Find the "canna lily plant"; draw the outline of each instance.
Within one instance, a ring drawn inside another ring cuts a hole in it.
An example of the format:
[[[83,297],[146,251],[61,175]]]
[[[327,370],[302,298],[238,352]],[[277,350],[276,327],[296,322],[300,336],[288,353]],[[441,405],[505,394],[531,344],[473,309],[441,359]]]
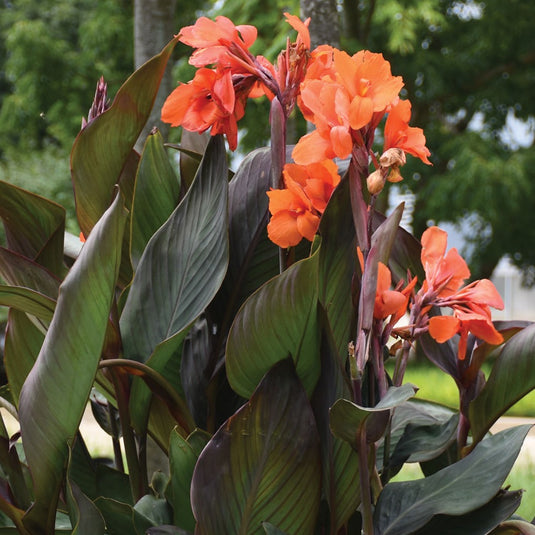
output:
[[[9,308],[4,360],[8,381],[2,390],[2,402],[18,420],[21,429],[11,436],[0,420],[0,517],[6,533],[100,535],[105,534],[288,535],[529,534],[534,525],[515,515],[523,493],[503,486],[530,428],[522,425],[493,435],[489,429],[508,408],[535,388],[535,326],[523,322],[492,322],[491,308],[503,308],[502,300],[490,280],[471,281],[467,265],[455,249],[447,250],[447,233],[433,226],[417,239],[401,228],[402,204],[387,217],[374,208],[387,182],[399,182],[407,155],[431,164],[423,130],[409,125],[412,105],[399,97],[404,83],[381,54],[364,51],[352,55],[325,45],[311,50],[307,21],[285,15],[297,35],[273,63],[250,52],[257,29],[219,17],[214,21],[203,17],[173,38],[161,53],[134,72],[108,105],[105,81],[99,81],[93,105],[71,150],[71,168],[80,238],[65,233],[65,210],[53,202],[2,181],[0,212],[7,239],[0,251],[0,303]],[[178,40],[193,48],[190,63],[197,68],[194,79],[175,88],[161,110],[162,120],[182,129],[181,145],[166,145],[157,129],[149,135],[140,154],[133,149],[150,112],[164,71]],[[403,381],[415,346],[458,385],[460,403],[456,410],[415,398],[417,386]],[[234,173],[228,170],[225,137],[230,151],[238,148],[238,126],[250,97],[270,99],[271,144],[247,154]],[[91,457],[79,428],[87,403],[110,438],[111,462]],[[314,127],[291,148],[286,145],[286,124],[291,114],[300,112]],[[411,481],[391,481],[406,463],[419,463],[423,476]],[[167,458],[158,471],[148,473],[147,450],[158,448]],[[481,368],[486,359],[493,365],[487,378]]]

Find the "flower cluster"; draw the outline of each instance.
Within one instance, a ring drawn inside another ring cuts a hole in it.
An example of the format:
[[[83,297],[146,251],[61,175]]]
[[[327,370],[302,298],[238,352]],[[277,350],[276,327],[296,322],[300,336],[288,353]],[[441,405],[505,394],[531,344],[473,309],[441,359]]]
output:
[[[249,50],[257,38],[256,27],[248,25],[234,25],[228,18],[220,16],[213,21],[205,17],[199,18],[194,25],[183,28],[179,35],[179,40],[195,49],[188,62],[198,68],[193,80],[187,84],[181,84],[169,95],[162,109],[162,121],[196,132],[203,132],[211,128],[211,135],[226,134],[231,151],[237,149],[237,122],[244,116],[247,99],[267,94],[270,98],[277,96],[288,113],[293,106],[302,73],[304,73],[310,41],[307,24],[286,13],[287,20],[298,32],[297,43],[289,43],[274,67],[264,56],[254,56]]]
[[[459,334],[458,356],[461,361],[466,355],[468,333],[472,332],[475,336],[491,344],[499,344],[503,342],[503,337],[496,329],[491,320],[490,307],[502,310],[505,306],[493,283],[487,279],[478,280],[464,286],[465,280],[471,275],[466,263],[454,247],[446,253],[447,241],[447,233],[437,227],[430,227],[423,233],[421,241],[422,245],[421,259],[426,274],[426,278],[417,296],[423,313],[433,306],[442,308],[447,307],[453,309],[453,315],[434,316],[429,319],[429,333],[437,342],[442,343]]]

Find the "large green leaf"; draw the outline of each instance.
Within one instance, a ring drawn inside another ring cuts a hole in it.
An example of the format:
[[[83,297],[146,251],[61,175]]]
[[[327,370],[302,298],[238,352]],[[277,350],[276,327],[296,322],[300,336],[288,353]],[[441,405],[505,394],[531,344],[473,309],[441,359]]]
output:
[[[312,402],[321,442],[323,481],[323,492],[329,506],[328,526],[336,528],[335,532],[346,523],[357,508],[360,502],[359,486],[355,484],[359,479],[359,463],[357,454],[348,443],[332,434],[329,423],[329,410],[337,399],[351,397],[351,389],[345,369],[345,363],[341,359],[327,325],[326,315],[322,314],[324,327],[322,331],[321,350],[321,374],[312,398]],[[354,228],[351,222],[350,229]]]
[[[480,508],[495,496],[509,473],[531,426],[525,425],[505,430],[480,442],[470,454],[456,463],[426,478],[412,481],[388,483],[379,496],[374,515],[375,535],[408,535],[426,524],[436,515],[462,515]]]
[[[55,508],[68,456],[68,445],[73,439],[83,414],[95,376],[103,345],[120,262],[120,251],[126,217],[122,196],[118,195],[112,205],[95,228],[74,265],[61,286],[56,311],[35,364],[25,382],[20,395],[19,410],[21,429],[26,456],[33,478],[35,494],[35,502],[24,521],[39,533],[49,533],[53,530]]]
[[[42,265],[58,277],[62,278],[64,270],[63,263],[63,241],[65,221],[65,209],[58,204],[6,182],[0,181],[0,216],[4,224],[9,249],[30,259]]]
[[[55,308],[56,304],[54,300],[36,291],[24,287],[0,285],[0,305],[11,307],[36,317],[46,322],[51,321]]]
[[[137,267],[142,254],[149,240],[159,227],[166,221],[177,205],[180,191],[180,183],[172,167],[163,143],[163,139],[159,131],[149,135],[146,141],[137,173],[131,218],[131,255],[133,266]]]
[[[496,359],[490,375],[485,386],[476,398],[470,403],[469,410],[472,432],[475,442],[479,441],[502,414],[516,402],[535,388],[535,361],[533,357],[535,352],[535,323],[514,335],[500,348],[495,351]]]
[[[3,279],[8,284],[12,286],[23,286],[39,292],[56,301],[61,280],[41,265],[33,261],[26,257],[4,248],[0,247],[0,280]]]
[[[239,310],[229,333],[226,354],[226,367],[228,380],[232,388],[242,397],[249,398],[264,375],[274,364],[291,356],[295,364],[297,373],[308,393],[311,394],[319,376],[320,369],[319,346],[319,332],[317,316],[317,289],[318,253],[311,257],[296,263],[280,275],[269,281],[250,297]]]
[[[113,197],[114,185],[118,183],[122,171],[130,157],[132,149],[151,111],[166,65],[177,42],[175,37],[159,54],[140,67],[122,86],[117,93],[110,108],[102,114],[87,124],[81,131],[76,139],[71,154],[71,171],[75,194],[77,217],[82,231],[87,237],[97,221],[108,207]]]
[[[218,290],[226,271],[228,260],[227,218],[227,174],[225,148],[221,136],[212,137],[194,183],[186,196],[166,222],[151,238],[139,263],[121,318],[121,330],[123,334],[124,354],[128,358],[146,362],[160,343],[168,343],[190,325],[205,308]]]
[[[125,357],[143,362],[163,374],[170,360],[178,358],[177,352],[191,324],[206,308],[218,290],[225,275],[228,259],[227,216],[227,196],[228,190],[225,145],[220,135],[211,139],[195,180],[188,193],[166,222],[151,238],[140,261],[124,307],[120,322]],[[150,390],[138,380],[131,401],[131,409],[135,427],[141,430],[145,424],[150,400]],[[181,369],[178,362],[174,369]]]
[[[320,498],[321,476],[319,442],[313,414],[305,392],[300,384],[291,361],[287,359],[268,372],[249,401],[221,427],[201,453],[194,472],[191,493],[193,510],[197,523],[196,533],[200,535],[241,534],[264,534],[262,522],[270,522],[289,535],[305,535],[314,533]]]
[[[472,512],[459,516],[438,515],[432,518],[432,520],[422,528],[413,534],[415,535],[488,535],[489,531],[503,521],[508,519],[516,510],[519,506],[521,501],[522,491],[509,492],[507,491],[500,491],[497,496],[486,504]]]

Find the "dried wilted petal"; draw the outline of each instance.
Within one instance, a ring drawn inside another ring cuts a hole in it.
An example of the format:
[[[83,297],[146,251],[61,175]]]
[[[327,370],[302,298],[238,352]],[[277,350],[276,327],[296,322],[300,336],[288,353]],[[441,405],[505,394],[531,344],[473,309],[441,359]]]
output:
[[[384,152],[381,156],[379,161],[382,167],[396,167],[405,165],[406,161],[405,153],[402,149],[398,148],[390,148]]]

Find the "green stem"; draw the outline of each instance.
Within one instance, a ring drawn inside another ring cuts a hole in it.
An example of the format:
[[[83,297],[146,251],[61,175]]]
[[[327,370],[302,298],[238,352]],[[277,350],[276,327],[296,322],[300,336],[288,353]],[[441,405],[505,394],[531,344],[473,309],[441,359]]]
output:
[[[190,432],[194,430],[196,426],[188,408],[184,401],[177,393],[170,383],[159,373],[145,364],[140,362],[127,359],[121,359],[110,359],[102,360],[99,364],[99,368],[104,368],[117,367],[134,370],[142,374],[136,373],[136,375],[141,375],[144,379],[148,378],[157,385],[162,391],[167,399],[169,406],[178,408],[178,411],[172,410],[173,416],[177,419],[179,423],[185,430]]]
[[[126,457],[132,496],[135,503],[146,493],[141,484],[140,470],[137,453],[137,449],[135,441],[134,432],[130,424],[130,415],[128,403],[128,387],[125,383],[126,376],[118,373],[111,373],[112,376],[121,424]]]
[[[366,438],[366,430],[365,423],[359,427],[358,436],[358,446],[359,472],[361,496],[361,511],[363,519],[362,528],[362,535],[374,535],[373,520],[370,485],[370,478],[368,464],[368,452],[369,450]]]

